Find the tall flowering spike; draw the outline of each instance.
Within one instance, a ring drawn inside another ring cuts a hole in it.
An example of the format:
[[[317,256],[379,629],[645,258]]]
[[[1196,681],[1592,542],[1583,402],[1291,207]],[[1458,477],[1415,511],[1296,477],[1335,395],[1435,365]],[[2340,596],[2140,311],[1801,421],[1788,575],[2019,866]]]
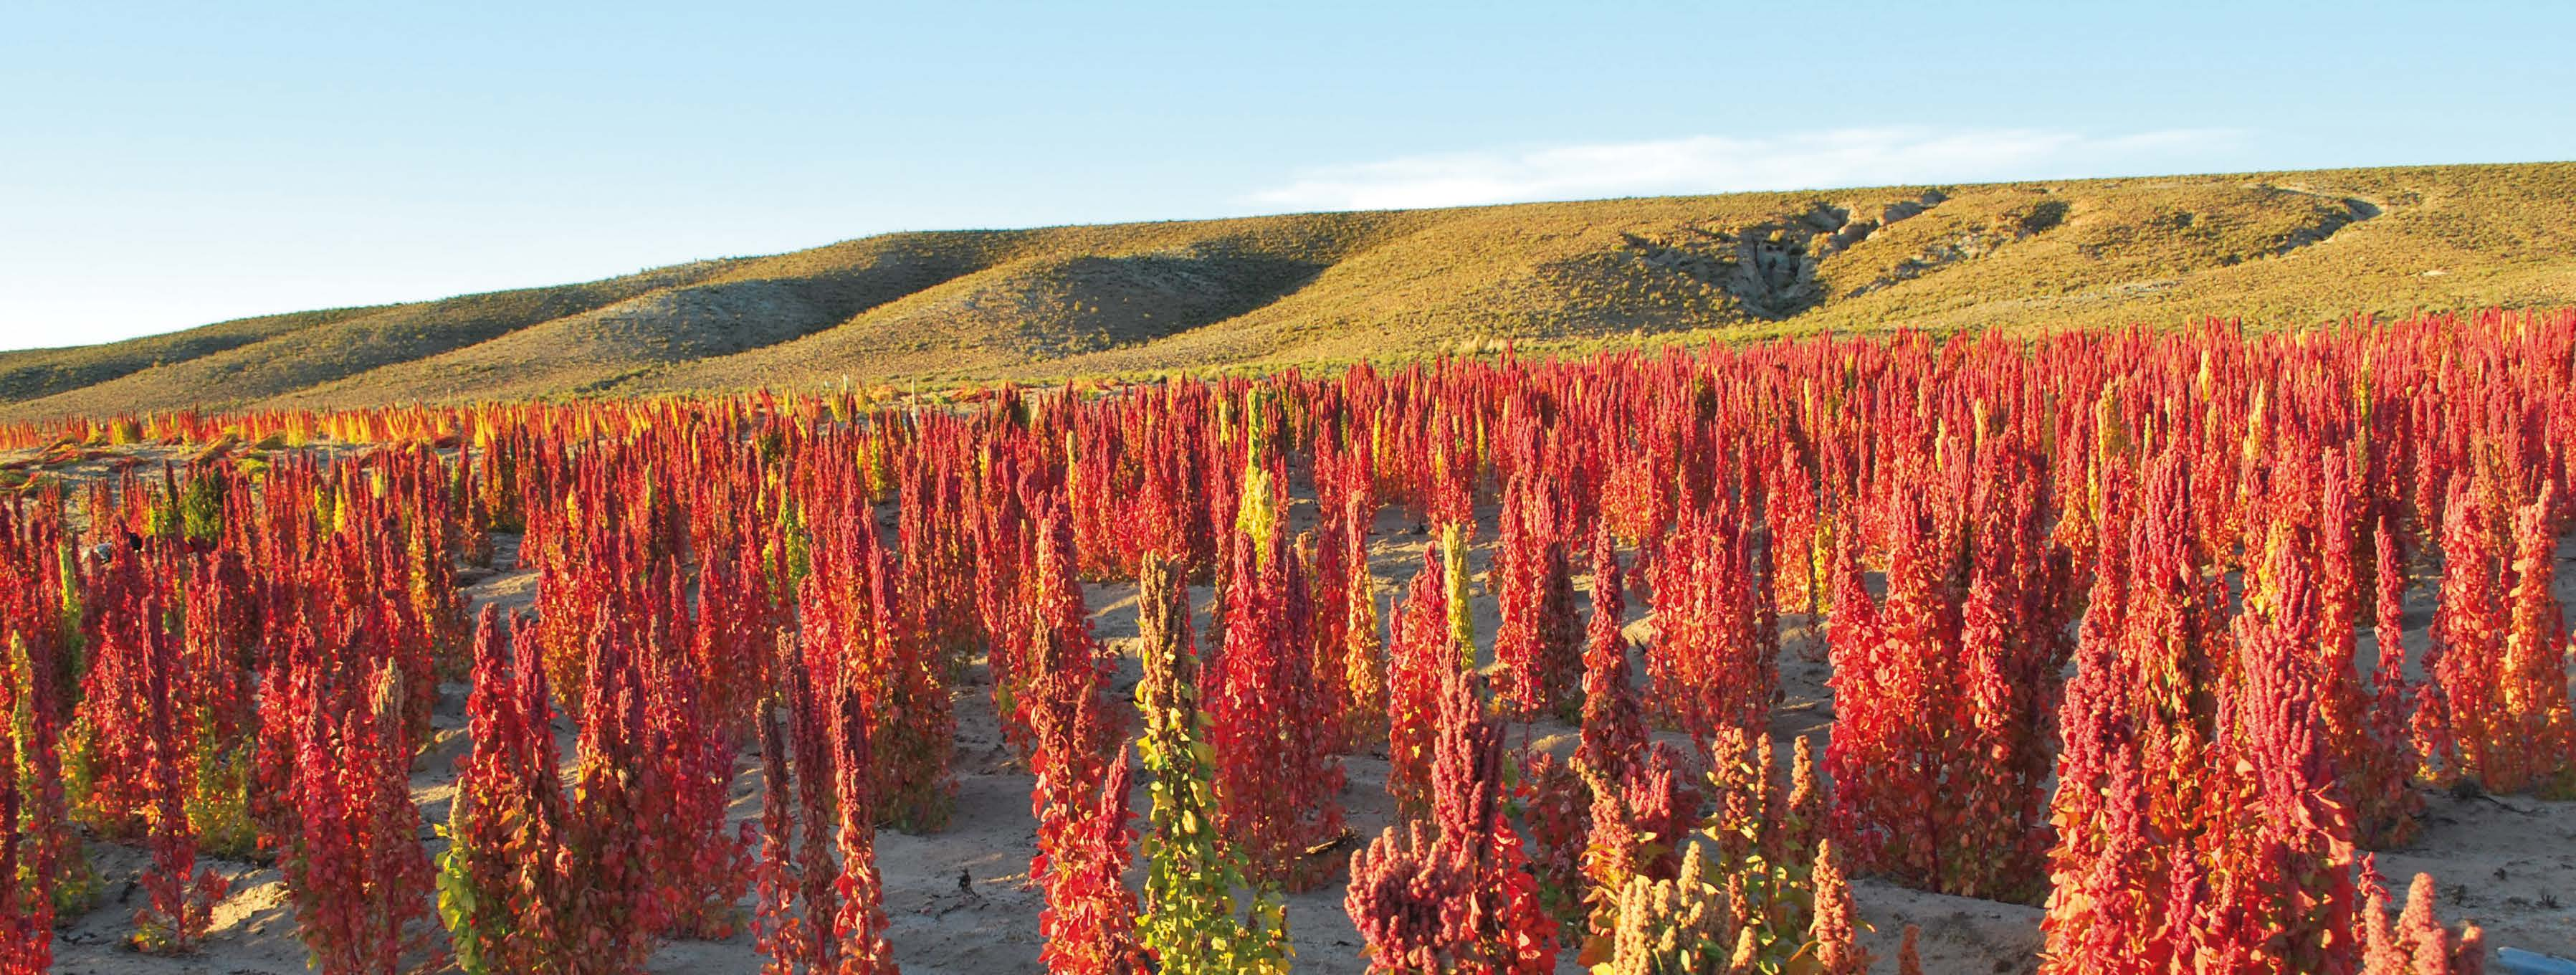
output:
[[[21,698],[35,693],[34,682],[23,678],[15,662],[26,655],[23,639],[11,633],[9,669],[0,673],[0,973],[32,975],[50,969],[53,935],[52,877],[40,857],[42,815],[25,815],[33,805],[21,785],[20,754],[36,752],[31,721],[20,722]]]
[[[1096,806],[1078,828],[1077,855],[1058,860],[1046,882],[1048,890],[1040,925],[1044,944],[1040,958],[1050,972],[1084,975],[1122,975],[1143,970],[1143,957],[1136,930],[1137,898],[1124,884],[1123,876],[1133,857],[1136,837],[1129,800],[1130,772],[1122,753],[1111,765]]]
[[[0,820],[0,843],[7,843],[5,870],[0,871],[0,908],[0,957],[26,966],[12,971],[49,970],[54,918],[87,910],[98,883],[69,821],[64,776],[59,637],[40,621],[6,635],[0,659],[0,767],[0,788],[14,805]],[[38,620],[51,615],[50,593],[37,583],[18,588],[22,617]],[[41,535],[28,541],[29,554],[41,563],[49,546]],[[0,541],[7,537],[9,511],[0,507]]]
[[[833,751],[832,771],[838,815],[835,843],[841,858],[834,890],[837,908],[832,915],[831,939],[837,943],[835,971],[844,975],[890,975],[897,971],[886,938],[888,923],[882,906],[882,885],[876,868],[874,848],[875,806],[871,790],[873,763],[869,740],[871,722],[861,690],[854,686],[843,686],[830,728]]]
[[[2485,527],[2480,505],[2467,493],[2454,498],[2443,536],[2446,564],[2440,605],[2434,625],[2438,652],[2432,668],[2440,686],[2441,741],[2455,750],[2459,773],[2500,794],[2532,789],[2549,796],[2576,795],[2576,716],[2571,716],[2565,678],[2566,640],[2561,612],[2553,592],[2556,538],[2553,527],[2553,490],[2544,484],[2537,498],[2512,512],[2512,561],[2503,568],[2510,587],[2501,605],[2497,598],[2490,530]]]
[[[2571,712],[2567,675],[2567,637],[2562,611],[2553,590],[2557,546],[2555,489],[2544,483],[2535,499],[2515,512],[2513,578],[2503,659],[2498,662],[2504,714],[2496,717],[2520,755],[2511,775],[2498,774],[2495,791],[2514,791],[2520,782],[2551,798],[2576,797],[2576,712]]]
[[[1370,973],[1433,973],[1464,970],[1473,939],[1455,909],[1475,897],[1477,876],[1461,850],[1442,844],[1429,824],[1418,820],[1387,828],[1382,835],[1353,857],[1344,906],[1364,941]]]
[[[2118,654],[2118,623],[2103,622],[2101,613],[2117,611],[2128,585],[2121,538],[2115,533],[2100,551],[2093,598],[2079,652],[2078,668],[2061,705],[2062,748],[2058,767],[2060,783],[2052,811],[2059,839],[2050,861],[2052,888],[2043,925],[2042,972],[2116,975],[2162,971],[2170,955],[2157,938],[2165,881],[2145,790],[2145,757],[2128,676]]]
[[[1355,859],[1345,905],[1366,942],[1371,973],[1485,972],[1536,975],[1556,968],[1555,921],[1546,913],[1518,837],[1501,810],[1503,766],[1502,730],[1485,715],[1476,677],[1454,670],[1443,677],[1432,826],[1412,821],[1400,832],[1392,826]]]
[[[1813,875],[1814,909],[1809,935],[1811,956],[1818,975],[1867,975],[1872,958],[1858,943],[1857,923],[1839,850],[1830,838],[1820,844]]]
[[[1067,868],[1079,868],[1079,825],[1097,807],[1097,794],[1124,734],[1122,713],[1113,710],[1106,691],[1114,664],[1094,636],[1075,577],[1070,525],[1060,505],[1051,508],[1038,533],[1034,580],[1037,604],[1030,659],[1029,694],[1023,703],[1033,742],[1028,760],[1038,782],[1032,792],[1033,813],[1038,821],[1038,846],[1029,875],[1033,882],[1053,875],[1062,860]]]
[[[2391,926],[2385,893],[2374,880],[2358,941],[2361,949],[2360,975],[2475,975],[2483,970],[2485,950],[2482,931],[2474,924],[2463,925],[2456,939],[2442,927],[2434,913],[2435,885],[2430,875],[2418,874],[2410,887],[2405,908]]]
[[[1551,711],[1572,716],[1575,686],[1581,673],[1579,638],[1572,610],[1572,592],[1564,546],[1544,522],[1547,501],[1526,474],[1515,478],[1514,489],[1507,493],[1495,566],[1487,575],[1501,615],[1494,641],[1494,657],[1501,667],[1498,697],[1507,707],[1527,718]]]
[[[1342,541],[1343,528],[1338,519],[1325,517],[1317,529],[1301,533],[1294,543],[1310,618],[1310,644],[1305,654],[1313,672],[1310,678],[1322,703],[1326,723],[1328,747],[1336,754],[1348,754],[1352,749],[1343,725],[1351,711],[1345,668],[1345,649],[1349,644],[1349,604],[1344,592],[1349,577],[1342,564],[1351,548]]]
[[[763,781],[762,828],[763,843],[755,871],[757,902],[753,926],[755,950],[769,960],[763,967],[764,975],[795,975],[806,944],[803,921],[796,911],[797,870],[792,851],[796,844],[796,806],[791,784],[786,736],[775,708],[763,704],[757,717]]]
[[[1781,780],[1771,737],[1758,729],[1738,728],[1723,730],[1712,744],[1708,782],[1712,809],[1700,828],[1713,842],[1716,863],[1730,873],[1769,864],[1790,865],[1812,861],[1812,850],[1791,851],[1787,846],[1786,786]],[[1696,798],[1682,808],[1697,809]],[[1687,823],[1687,811],[1676,822]]]
[[[1652,880],[1642,876],[1632,878],[1616,899],[1614,919],[1606,931],[1598,932],[1583,958],[1593,971],[1666,973],[1675,972],[1753,975],[1768,961],[1778,968],[1780,959],[1763,957],[1763,932],[1738,918],[1736,898],[1742,891],[1739,874],[1723,887],[1709,882],[1709,868],[1703,861],[1702,846],[1694,844],[1683,862],[1679,879]]]
[[[140,641],[143,667],[145,764],[149,774],[144,802],[152,864],[141,881],[149,896],[149,905],[137,911],[133,942],[139,949],[153,953],[182,954],[197,951],[210,926],[212,908],[229,889],[229,883],[210,868],[201,869],[197,862],[197,838],[187,816],[181,737],[171,683],[179,667],[174,638],[161,626],[166,610],[156,591],[149,591],[131,605],[131,638]]]
[[[1198,669],[1196,648],[1190,629],[1188,592],[1182,568],[1162,554],[1148,552],[1140,563],[1138,608],[1139,652],[1143,675],[1136,690],[1147,739],[1169,742],[1196,734]]]
[[[1776,462],[1780,467],[1771,480],[1772,492],[1765,509],[1770,530],[1779,547],[1780,559],[1774,589],[1777,608],[1783,612],[1817,615],[1825,609],[1833,545],[1833,526],[1823,510],[1811,462],[1793,445],[1780,451]]]
[[[1443,563],[1436,552],[1425,552],[1424,565],[1409,584],[1407,595],[1397,612],[1391,644],[1388,689],[1388,772],[1386,784],[1403,814],[1409,817],[1427,814],[1430,808],[1431,766],[1440,683],[1447,672],[1458,669],[1448,621],[1448,591]]]
[[[1460,670],[1443,676],[1438,715],[1432,776],[1434,802],[1433,819],[1445,836],[1469,837],[1486,835],[1505,825],[1500,817],[1503,781],[1501,732],[1483,714],[1482,701],[1476,690],[1481,681]]]
[[[956,721],[946,682],[948,666],[936,638],[919,621],[927,611],[903,605],[923,601],[915,576],[906,574],[907,590],[896,592],[895,568],[880,555],[869,588],[869,611],[874,619],[874,651],[886,664],[884,682],[868,696],[872,739],[883,746],[873,750],[878,819],[910,832],[943,829],[953,809],[957,787],[950,761],[954,750]]]
[[[156,660],[158,625],[159,606],[144,604],[159,591],[147,581],[141,554],[121,545],[87,580],[89,609],[81,621],[81,643],[87,647],[88,671],[81,675],[69,752],[94,767],[76,796],[84,819],[106,837],[127,838],[144,832],[159,765],[163,745],[147,737],[157,725],[153,701],[167,702],[171,673]]]
[[[1942,790],[1942,804],[1967,823],[1943,849],[1944,884],[1965,893],[2035,903],[2044,895],[2044,863],[2054,839],[2048,820],[2057,701],[2062,693],[2062,666],[2067,651],[2066,579],[2045,539],[2040,479],[2026,456],[1988,448],[1969,501],[1967,534],[1974,550],[1960,609],[1961,641],[1968,653],[1960,665],[1970,746],[1941,748],[1955,775],[1968,781]]]
[[[2405,650],[2403,639],[2404,595],[2407,584],[2405,562],[2398,554],[2396,532],[2384,516],[2378,529],[2374,643],[2377,648],[2373,732],[2388,741],[2387,749],[2398,754],[2404,764],[2390,775],[2402,780],[2410,776],[2439,782],[2454,764],[2445,730],[2441,727],[2438,683],[2434,658],[2428,655],[2420,662],[2428,679],[2410,689],[2404,670]],[[2421,806],[2420,796],[2406,809],[2410,813]]]
[[[857,683],[870,720],[874,806],[881,821],[909,831],[928,831],[943,827],[953,804],[955,782],[950,766],[955,721],[945,683],[948,666],[941,645],[942,629],[964,613],[962,608],[947,606],[940,594],[927,591],[916,561],[938,561],[942,556],[927,514],[908,511],[903,522],[908,541],[906,561],[898,564],[880,543],[874,510],[852,485],[839,485],[840,492],[820,492],[809,512],[816,543],[811,556],[812,571],[801,589],[798,613],[808,654],[816,655],[827,678]],[[918,483],[907,493],[921,503]]]
[[[808,971],[834,971],[841,962],[841,944],[835,929],[841,912],[838,888],[839,868],[834,856],[837,843],[837,781],[832,772],[837,760],[832,732],[837,723],[832,706],[803,667],[789,669],[785,700],[790,724],[789,747],[795,772],[797,816],[804,833],[795,872],[802,924],[781,927],[778,940],[787,953],[772,952],[773,968],[803,963]],[[835,842],[825,842],[826,832],[834,833]]]
[[[1376,578],[1369,566],[1367,544],[1369,510],[1362,496],[1354,494],[1346,506],[1344,538],[1349,547],[1343,563],[1348,574],[1343,594],[1346,600],[1345,643],[1341,650],[1341,671],[1346,689],[1344,699],[1348,709],[1342,717],[1345,744],[1354,752],[1385,743],[1388,735],[1388,658],[1385,639],[1380,631]]]
[[[410,797],[410,757],[401,670],[389,659],[377,673],[372,690],[361,699],[357,688],[342,688],[326,712],[318,707],[305,717],[295,801],[304,834],[280,859],[297,912],[299,932],[317,969],[327,973],[375,973],[400,971],[404,955],[426,948],[426,932],[406,930],[426,916],[433,877],[430,863],[418,841],[420,816]]]
[[[1724,728],[1748,726],[1764,721],[1778,688],[1776,619],[1760,578],[1762,572],[1751,528],[1729,508],[1688,511],[1656,556],[1653,592],[1659,637],[1648,649],[1646,661],[1654,699],[1666,719],[1704,744]]]
[[[728,720],[710,707],[711,700],[691,652],[690,623],[681,580],[675,572],[667,578],[665,604],[672,631],[656,633],[642,660],[647,697],[644,767],[662,774],[663,789],[647,796],[649,814],[658,821],[649,839],[658,856],[654,871],[668,931],[673,935],[728,938],[737,919],[736,903],[748,888],[748,838],[737,832],[727,836],[726,821],[738,756]]]
[[[2410,698],[2404,670],[2405,653],[2402,637],[2404,569],[2396,547],[2395,531],[2384,516],[2375,530],[2374,639],[2377,656],[2366,699],[2360,702],[2359,726],[2348,731],[2340,761],[2345,791],[2354,805],[2357,841],[2366,847],[2381,848],[2401,845],[2413,838],[2424,800],[2411,784],[2422,762],[2407,727]]]
[[[778,632],[784,628],[786,614],[780,596],[785,587],[774,589],[759,546],[747,534],[703,559],[696,603],[697,624],[691,655],[709,695],[709,709],[736,738],[752,735],[758,708],[775,684],[771,671]]]
[[[650,867],[662,852],[652,845],[658,797],[645,788],[649,735],[644,669],[635,637],[602,626],[590,658],[579,724],[576,781],[564,819],[563,842],[556,861],[560,917],[570,930],[586,933],[590,943],[579,949],[611,966],[641,966],[653,949],[655,937],[670,917]],[[555,617],[540,617],[540,627],[553,625]]]
[[[2048,706],[2055,694],[2053,596],[2032,555],[2039,539],[2034,496],[2005,486],[2029,480],[2004,476],[2009,468],[1990,453],[1974,471],[1976,482],[1890,495],[1884,521],[1890,536],[1885,600],[1876,602],[1860,584],[1856,555],[1848,541],[1839,559],[1831,649],[1837,721],[1825,761],[1836,782],[1835,831],[1848,839],[1854,862],[1925,890],[2026,901],[2040,895],[2036,877],[2049,842],[2042,814],[2046,803]]]
[[[2361,964],[2367,923],[2355,874],[2368,872],[2354,845],[2352,811],[2343,798],[2321,701],[2335,676],[2313,643],[2322,601],[2311,574],[2317,563],[2314,533],[2294,521],[2238,526],[2263,541],[2246,573],[2260,584],[2237,612],[2222,644],[2197,599],[2182,603],[2183,619],[2173,619],[2174,569],[2190,569],[2155,535],[2132,534],[2140,574],[2125,593],[2128,620],[2087,630],[2064,710],[2054,877],[2043,972],[2128,972],[2190,967],[2232,971],[2349,971]],[[2106,547],[2105,571],[2127,564]],[[2152,503],[2140,523],[2153,524],[2159,517]]]
[[[1810,858],[1827,824],[1827,793],[1819,781],[1812,737],[1801,737],[1796,740],[1793,754],[1790,791],[1785,796],[1785,815],[1778,817],[1777,827],[1781,843],[1792,862]]]
[[[1587,627],[1583,685],[1584,700],[1578,756],[1612,782],[1624,779],[1636,753],[1646,740],[1642,707],[1630,672],[1629,643],[1621,629],[1624,612],[1623,581],[1609,525],[1604,520],[1596,531],[1591,554],[1593,608]]]
[[[996,713],[1010,747],[1025,757],[1028,733],[1017,703],[1029,678],[1025,661],[1031,633],[1029,583],[1024,577],[1034,560],[1031,535],[1034,525],[1020,506],[1015,480],[1005,459],[986,457],[983,502],[975,506],[974,539],[975,599],[988,646],[987,661]]]
[[[2506,712],[2498,694],[2496,667],[2505,635],[2504,609],[2496,585],[2496,557],[2492,531],[2481,507],[2462,494],[2449,503],[2442,522],[2441,539],[2443,570],[2431,633],[2428,693],[2415,718],[2417,742],[2429,765],[2446,756],[2452,764],[2437,765],[2427,777],[2441,784],[2473,767],[2489,776],[2513,773],[2511,751],[2489,755],[2503,738],[2488,733],[2487,721]]]
[[[2374,876],[2367,885],[2366,902],[2361,919],[2363,928],[2360,938],[2362,953],[2361,975],[2411,975],[2411,949],[2398,939],[2392,926],[2386,889]]]
[[[1835,832],[1855,838],[1859,859],[1904,872],[1918,883],[1938,880],[1938,852],[1928,846],[1940,817],[1934,807],[1933,780],[1942,772],[1940,756],[1928,753],[1953,726],[1961,691],[1943,665],[1960,656],[1934,559],[1927,506],[1919,496],[1909,494],[1895,504],[1885,603],[1877,608],[1858,580],[1857,559],[1847,547],[1838,572],[1831,654],[1838,723],[1826,753],[1828,771],[1845,786],[1835,794]]]
[[[2273,594],[2266,605],[2249,606],[2235,621],[2236,649],[2232,679],[2221,688],[2218,714],[2222,733],[2206,818],[2187,859],[2204,875],[2197,893],[2196,914],[2173,914],[2167,922],[2190,931],[2186,943],[2202,958],[2268,959],[2296,970],[2328,970],[2348,960],[2359,896],[2351,875],[2357,862],[2349,811],[2335,793],[2335,777],[2317,705],[2326,677],[2308,656],[2304,630],[2316,613],[2316,593],[2305,571],[2306,555],[2292,542],[2273,545],[2261,570]],[[2238,927],[2255,927],[2261,935],[2240,935]]]
[[[459,966],[469,972],[529,970],[542,964],[554,933],[546,876],[554,859],[562,809],[555,778],[544,670],[533,639],[518,640],[519,657],[513,662],[509,632],[496,607],[487,604],[479,619],[473,646],[472,688],[467,701],[469,749],[457,759],[457,785],[445,832],[451,844],[441,859],[438,902]]]
[[[258,831],[251,814],[250,779],[257,722],[254,709],[253,675],[246,665],[256,638],[250,613],[252,583],[239,551],[220,550],[186,558],[186,582],[174,592],[183,608],[177,652],[184,675],[175,685],[183,733],[192,740],[186,784],[190,819],[205,849],[220,856],[246,857],[257,847]]]
[[[2428,874],[2418,874],[2410,886],[2405,906],[2397,921],[2397,936],[2405,948],[2414,973],[2440,972],[2448,961],[2452,948],[2449,937],[2435,916],[2436,886]]]
[[[1154,780],[1148,830],[1141,843],[1148,866],[1137,939],[1165,971],[1276,973],[1286,971],[1285,906],[1257,887],[1248,899],[1246,917],[1237,919],[1234,890],[1245,885],[1239,855],[1219,843],[1215,828],[1217,808],[1205,719],[1198,707],[1196,650],[1190,632],[1185,566],[1148,551],[1140,566],[1138,623],[1143,674],[1136,691],[1145,731],[1138,745],[1145,769]]]
[[[1447,587],[1446,604],[1451,641],[1459,655],[1461,668],[1472,670],[1477,667],[1473,614],[1468,594],[1469,576],[1467,561],[1472,521],[1454,521],[1441,524],[1438,550],[1444,569],[1443,578]]]
[[[1921,932],[1919,926],[1909,923],[1904,927],[1898,956],[1899,970],[1898,975],[1924,975],[1919,949],[1919,940]]]
[[[1276,539],[1269,557],[1259,557],[1249,536],[1237,550],[1226,630],[1208,704],[1220,826],[1227,842],[1242,853],[1253,880],[1299,892],[1319,884],[1332,865],[1308,851],[1328,845],[1343,829],[1338,793],[1344,780],[1340,761],[1330,754],[1330,715],[1314,681],[1305,586],[1297,562]]]

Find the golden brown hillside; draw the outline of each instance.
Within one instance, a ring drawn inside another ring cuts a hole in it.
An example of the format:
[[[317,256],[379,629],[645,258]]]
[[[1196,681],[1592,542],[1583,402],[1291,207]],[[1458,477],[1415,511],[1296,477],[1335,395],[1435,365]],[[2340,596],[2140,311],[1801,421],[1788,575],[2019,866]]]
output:
[[[106,346],[0,353],[0,418],[204,407],[341,406],[433,401],[1120,373],[1404,356],[1516,339],[1533,348],[1907,327],[2048,329],[2233,316],[2259,327],[2296,327],[2356,314],[2576,302],[2576,163],[2428,167],[1741,194],[1053,228],[884,235],[770,257],[701,262],[603,281],[407,304],[250,318]]]

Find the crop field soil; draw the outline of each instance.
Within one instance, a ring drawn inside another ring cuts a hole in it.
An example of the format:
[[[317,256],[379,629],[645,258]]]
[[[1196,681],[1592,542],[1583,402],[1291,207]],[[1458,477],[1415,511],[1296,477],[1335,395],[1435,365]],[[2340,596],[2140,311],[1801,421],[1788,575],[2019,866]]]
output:
[[[892,390],[154,413],[14,422],[0,436],[0,973],[1250,972],[1783,973],[2479,972],[2504,947],[2576,956],[2576,731],[2562,565],[2576,555],[2576,310],[2487,310],[2267,332],[2236,326],[1850,336],[1462,357],[1190,379]]]

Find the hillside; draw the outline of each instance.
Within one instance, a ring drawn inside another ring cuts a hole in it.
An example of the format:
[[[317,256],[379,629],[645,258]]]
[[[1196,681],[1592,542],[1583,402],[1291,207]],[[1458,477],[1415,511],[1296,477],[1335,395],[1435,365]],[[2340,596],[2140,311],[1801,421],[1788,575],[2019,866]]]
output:
[[[0,353],[0,419],[188,408],[331,407],[431,401],[1100,374],[1401,356],[1513,338],[1532,348],[1901,327],[2047,329],[2234,316],[2260,327],[2298,326],[2363,314],[2488,306],[2576,305],[2576,163],[2377,169],[1741,194],[1032,229],[889,234],[769,257],[699,262],[601,281],[394,305],[267,316],[98,346]]]

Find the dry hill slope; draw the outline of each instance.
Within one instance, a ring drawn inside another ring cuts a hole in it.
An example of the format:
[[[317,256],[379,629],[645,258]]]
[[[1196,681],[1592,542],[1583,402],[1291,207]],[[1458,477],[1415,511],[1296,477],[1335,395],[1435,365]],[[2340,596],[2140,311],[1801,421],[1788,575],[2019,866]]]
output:
[[[1399,356],[1512,339],[1543,347],[1896,327],[2041,329],[2238,316],[2257,326],[2301,326],[2366,312],[2576,304],[2576,163],[2430,167],[1745,194],[1053,228],[884,235],[770,257],[701,262],[604,281],[408,304],[270,316],[96,347],[0,353],[0,418],[201,407],[356,406],[393,402],[815,386],[844,382],[1059,376]]]

